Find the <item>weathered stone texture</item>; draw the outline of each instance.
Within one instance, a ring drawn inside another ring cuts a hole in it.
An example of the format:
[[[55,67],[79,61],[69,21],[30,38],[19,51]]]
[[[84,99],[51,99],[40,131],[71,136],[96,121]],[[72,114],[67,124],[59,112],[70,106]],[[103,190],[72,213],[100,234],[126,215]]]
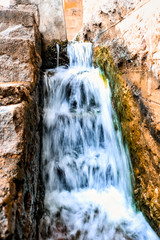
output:
[[[23,140],[21,131],[15,131],[17,130],[17,126],[15,126],[14,121],[16,115],[16,111],[20,113],[21,109],[20,105],[11,105],[9,106],[4,106],[0,107],[0,118],[1,122],[0,135],[0,148],[1,156],[9,154],[20,154],[22,150],[19,145],[19,147],[16,145]],[[21,125],[19,121],[19,126]],[[20,121],[21,121],[20,117],[19,120]]]
[[[33,45],[29,40],[5,39],[0,39],[0,50],[1,48],[0,55],[0,73],[1,71],[0,80],[2,82],[22,82],[26,81],[33,82],[34,80],[34,68],[31,64],[31,53],[33,46]]]
[[[24,7],[25,9],[30,5],[37,6],[38,8],[38,12],[40,17],[39,20],[39,29],[43,37],[43,42],[45,50],[52,41],[56,39],[61,41],[65,41],[67,37],[66,34],[66,30],[64,14],[63,7],[63,0],[55,0],[57,1],[49,0],[46,1],[42,0],[8,0],[7,3],[3,2],[1,3],[0,1],[0,6],[2,3],[2,6],[16,8],[17,5],[21,12]],[[32,20],[28,14],[28,19],[25,17],[21,19],[27,24],[28,22],[29,26]],[[20,18],[19,21],[15,16],[17,22],[18,21],[20,22]]]
[[[41,103],[40,94],[40,74],[39,69],[41,65],[41,41],[40,34],[38,30],[37,13],[34,7],[29,6],[22,11],[19,7],[11,9],[0,9],[0,183],[0,239],[27,240],[37,238],[38,230],[38,219],[40,192],[40,148],[41,144],[40,139],[40,130],[41,126],[40,115],[40,107]]]
[[[110,24],[113,23],[114,23],[118,20],[123,19],[124,16],[129,13],[136,8],[138,4],[142,4],[148,0],[100,0],[102,1],[96,0],[84,0],[84,10],[83,21],[84,25],[86,25],[90,24],[90,27],[93,23],[93,21],[101,21],[100,14],[106,14],[109,16],[109,20]],[[109,23],[107,22],[106,22],[107,25]],[[101,23],[104,24],[106,24],[105,23]]]
[[[85,23],[82,31],[78,34],[77,39],[91,40],[96,48],[97,45],[103,45],[109,50],[115,64],[119,67],[123,74],[124,79],[118,74],[116,69],[113,65],[111,58],[107,56],[108,50],[102,49],[98,52],[102,54],[97,56],[99,64],[106,74],[108,78],[112,78],[113,101],[120,120],[124,137],[128,143],[132,161],[136,184],[135,187],[135,197],[141,209],[160,237],[160,180],[159,176],[160,158],[160,83],[159,79],[160,73],[160,46],[159,42],[160,38],[160,18],[159,14],[160,8],[160,2],[155,0],[143,1],[108,1],[110,0],[99,1],[95,0],[92,4],[87,4],[84,13]],[[94,7],[92,13],[87,16],[90,8]],[[84,1],[90,3],[90,0]]]
[[[94,11],[91,13],[89,13],[89,5],[90,1],[86,0],[86,9],[84,12],[85,23],[83,29],[79,34],[80,39],[88,40],[92,41],[95,45],[100,44],[105,44],[110,50],[111,54],[114,59],[116,64],[120,65],[129,62],[136,65],[142,65],[153,72],[156,77],[159,77],[160,71],[160,62],[159,58],[160,46],[159,42],[160,30],[160,15],[159,17],[160,4],[157,0],[144,1],[129,1],[125,0],[121,1],[111,0],[113,1],[106,0],[99,2],[95,0]]]
[[[50,46],[49,45],[45,52],[42,53],[43,62],[42,67],[44,69],[48,69],[57,67],[57,56],[59,59],[59,63],[58,61],[59,66],[64,66],[69,64],[69,60],[67,54],[67,47],[68,41],[61,42],[56,40],[55,41],[54,40]],[[59,48],[59,53],[57,49],[57,48],[57,44]]]
[[[34,21],[33,12],[18,11],[13,9],[12,10],[10,9],[3,10],[3,8],[1,8],[0,11],[0,22],[4,24],[7,24],[12,25],[10,24],[18,25],[20,24],[24,26],[25,27],[33,27],[34,23]]]
[[[109,50],[113,58],[116,65],[122,70],[124,77],[130,84],[130,88],[137,88],[138,95],[146,108],[151,112],[152,118],[150,116],[150,123],[155,126],[156,131],[151,131],[154,135],[158,135],[160,117],[159,113],[160,105],[160,84],[159,77],[160,69],[159,50],[160,46],[159,42],[160,30],[159,12],[160,8],[160,3],[155,0],[145,1],[129,1],[125,0],[121,1],[107,0],[100,2],[95,1],[94,10],[88,17],[84,25],[83,30],[80,34],[81,38],[90,40],[94,42],[95,46],[101,44],[105,45]],[[90,1],[86,0],[86,8],[84,12],[84,16],[87,15]]]
[[[113,104],[118,116],[121,126],[124,142],[127,142],[129,149],[132,162],[135,179],[134,192],[137,205],[142,211],[158,234],[160,237],[160,179],[159,175],[160,167],[160,140],[159,121],[160,119],[159,112],[157,112],[157,119],[154,114],[156,114],[151,107],[149,99],[145,98],[147,94],[138,87],[146,80],[145,72],[135,72],[124,75],[124,79],[116,68],[107,48],[104,47],[100,48],[96,48],[95,53],[95,57],[96,61],[103,71],[106,77],[109,79],[112,91]],[[156,79],[152,79],[152,82],[156,85]],[[134,82],[133,79],[137,79]],[[139,85],[135,84],[138,82]]]
[[[40,34],[37,27],[35,19],[34,14],[35,9],[33,8],[34,11],[29,12],[28,11],[19,11],[19,8],[15,9],[1,10],[0,13],[1,26],[0,29],[0,82],[30,82],[34,84],[36,80],[35,76],[36,72],[39,67],[41,63],[41,41]]]
[[[160,83],[159,79],[155,78],[151,73],[147,71],[143,71],[143,69],[136,68],[132,68],[124,69],[124,68],[120,70],[122,70],[123,76],[128,85],[132,91],[132,95],[133,94],[135,99],[139,104],[139,106],[143,108],[141,112],[142,116],[147,120],[148,128],[149,128],[152,135],[156,140],[159,144],[160,142],[160,87]]]

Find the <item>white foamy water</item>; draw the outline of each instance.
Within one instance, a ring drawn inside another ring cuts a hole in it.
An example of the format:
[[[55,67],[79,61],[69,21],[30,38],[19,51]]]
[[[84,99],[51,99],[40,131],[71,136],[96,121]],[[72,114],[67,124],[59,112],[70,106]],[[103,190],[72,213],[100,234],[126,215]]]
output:
[[[46,96],[45,100],[44,117],[43,156],[43,171],[45,186],[45,203],[46,212],[41,220],[40,231],[40,239],[45,240],[155,240],[159,239],[146,221],[141,212],[137,212],[132,200],[132,191],[131,176],[132,170],[129,155],[127,149],[123,144],[120,129],[115,130],[114,124],[118,125],[116,116],[112,108],[110,91],[109,86],[105,88],[103,81],[100,77],[98,69],[92,68],[92,46],[88,43],[73,43],[68,46],[68,53],[70,60],[70,66],[68,69],[62,68],[58,68],[52,71],[47,71],[45,75],[45,88]]]
[[[60,44],[56,43],[57,56],[57,67],[59,67],[59,45]]]

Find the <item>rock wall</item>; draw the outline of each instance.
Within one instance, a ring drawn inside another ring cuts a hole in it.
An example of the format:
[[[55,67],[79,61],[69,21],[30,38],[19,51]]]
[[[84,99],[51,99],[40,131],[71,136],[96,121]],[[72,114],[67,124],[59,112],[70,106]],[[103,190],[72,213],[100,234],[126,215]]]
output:
[[[12,7],[20,5],[22,9],[28,7],[26,6],[32,5],[37,6],[38,10],[37,14],[39,15],[39,30],[43,37],[43,44],[44,50],[46,50],[48,46],[52,43],[52,41],[56,39],[56,40],[65,41],[67,38],[66,33],[66,29],[64,16],[63,5],[63,0],[5,0],[1,0],[0,5],[7,7]]]
[[[105,14],[109,15],[110,21],[110,23],[113,21],[119,20],[122,18],[131,11],[135,9],[139,3],[142,3],[146,1],[144,0],[100,0],[102,1],[96,0],[84,0],[83,3],[84,12],[83,15],[83,19],[84,29],[88,24],[88,27],[94,24],[93,23],[93,22],[96,23],[96,21],[100,22],[102,17],[101,15]],[[108,27],[105,25],[109,24],[108,22],[105,23],[103,22],[104,27]]]
[[[159,36],[160,24],[159,17],[160,3],[154,0],[143,1],[129,11],[122,14],[122,10],[119,1],[110,1],[106,0],[106,9],[100,5],[96,11],[92,16],[92,22],[85,24],[82,32],[79,33],[79,38],[93,41],[95,47],[99,45],[104,45],[96,54],[96,58],[99,65],[106,75],[111,81],[114,106],[118,114],[123,132],[124,138],[128,143],[132,161],[135,178],[135,184],[134,188],[135,198],[140,208],[148,219],[151,224],[160,236],[160,182],[159,178],[160,148],[160,85],[159,75],[160,73],[159,65],[160,61],[159,56]],[[127,7],[130,2],[124,0],[123,2]],[[115,66],[117,66],[121,72],[118,71]],[[119,4],[115,6],[113,9],[113,4]]]
[[[66,34],[62,0],[53,1],[49,0],[1,0],[0,3],[0,183],[0,239],[25,240],[38,239],[38,233],[39,221],[43,207],[43,188],[41,176],[41,152],[42,144],[41,142],[42,128],[43,86],[40,71],[42,64],[42,57],[48,58],[47,51],[50,57],[43,67],[47,68],[52,61],[54,65],[57,56],[56,45],[56,39],[60,43],[62,40],[66,40]],[[66,41],[63,42],[59,49],[66,47]],[[65,60],[60,54],[60,64]],[[54,48],[54,55],[49,50]]]
[[[159,177],[160,159],[160,137],[160,132],[156,132],[155,123],[151,121],[150,117],[152,117],[151,113],[145,104],[144,100],[141,95],[138,88],[134,85],[124,79],[115,65],[111,56],[107,48],[105,47],[97,47],[95,50],[95,58],[96,62],[101,69],[103,73],[109,80],[110,85],[112,90],[112,98],[114,107],[117,113],[122,131],[123,139],[125,143],[127,142],[129,149],[132,162],[135,181],[133,185],[135,198],[137,205],[145,215],[151,225],[160,237],[160,181]]]
[[[160,8],[160,2],[153,0],[145,0],[129,1],[125,0],[121,1],[113,0],[104,0],[97,3],[97,0],[93,0],[95,1],[92,14],[90,9],[92,5],[89,0],[85,0],[87,5],[84,5],[84,25],[83,30],[79,34],[81,39],[92,41],[95,45],[103,43],[109,48],[113,58],[114,58],[116,64],[121,65],[127,62],[132,62],[132,65],[143,65],[147,69],[152,72],[158,78],[160,74],[160,46],[159,42],[160,30],[160,18],[159,14]]]
[[[41,38],[38,28],[37,7],[29,5],[25,7],[15,6],[9,9],[0,8],[0,183],[0,239],[26,240],[37,239],[38,228],[38,217],[40,214],[41,204],[40,200],[44,197],[41,188],[40,165],[41,143],[40,137],[41,133],[41,107],[42,103],[40,74],[41,58]]]

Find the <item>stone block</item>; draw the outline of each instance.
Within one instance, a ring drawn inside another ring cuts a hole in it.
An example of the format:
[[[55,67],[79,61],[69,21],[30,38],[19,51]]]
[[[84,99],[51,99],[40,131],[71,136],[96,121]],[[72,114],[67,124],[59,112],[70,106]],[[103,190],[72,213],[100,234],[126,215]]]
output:
[[[27,40],[32,40],[33,42],[35,41],[34,36],[34,32],[32,28],[26,28],[21,25],[22,24],[16,25],[9,25],[5,23],[1,23],[0,26],[0,38],[17,38],[26,40],[29,39]]]
[[[39,22],[39,17],[38,13],[37,8],[36,6],[27,5],[19,5],[17,6],[13,6],[13,8],[9,9],[4,9],[0,7],[0,39],[3,41],[7,42],[12,45],[11,41],[21,40],[23,41],[27,40],[36,48],[34,49],[36,55],[38,59],[37,61],[40,67],[41,63],[41,38],[40,33],[38,28]],[[1,49],[5,48],[5,44],[4,43],[4,48],[1,44]],[[24,53],[20,55],[25,55],[25,50],[24,48]],[[23,48],[23,44],[21,44],[21,49]],[[19,53],[20,52],[17,52],[17,57]],[[11,55],[13,52],[12,50]],[[17,48],[14,49],[17,50]],[[8,47],[10,50],[9,46]],[[16,50],[15,53],[16,55]]]
[[[36,4],[26,3],[26,0],[25,1],[25,2],[23,5],[22,3],[20,4],[10,5],[10,9],[16,9],[18,11],[24,12],[28,12],[34,14],[35,22],[36,20],[36,25],[39,26],[40,21],[39,16],[39,12],[38,8]]]
[[[8,154],[17,155],[21,153],[23,149],[23,133],[24,129],[23,116],[23,103],[20,104],[5,106],[0,107],[0,150],[1,156],[4,156]]]
[[[7,239],[14,235],[14,239],[23,239],[27,240],[36,239],[36,219],[35,217],[36,213],[36,204],[38,191],[39,173],[40,141],[38,129],[39,123],[39,112],[37,103],[38,96],[35,88],[33,92],[30,96],[30,100],[18,104],[5,106],[0,106],[0,183],[0,239]]]
[[[36,55],[34,46],[32,42],[28,40],[14,39],[0,39],[0,82],[29,82],[34,83],[35,79],[35,73],[39,66],[39,60]]]
[[[36,1],[38,0],[12,0],[12,4],[10,1],[8,4],[3,4],[4,6],[8,6],[15,9],[18,5],[19,12],[20,11],[24,8],[26,12],[28,7],[29,11],[36,6],[38,7],[38,13],[34,11],[35,18],[37,22],[38,25],[39,23],[39,28],[41,33],[43,36],[43,43],[46,50],[49,44],[51,44],[53,40],[57,40],[64,41],[67,39],[66,32],[65,22],[63,8],[63,2],[62,0],[58,0],[53,2],[52,0],[48,0],[46,1],[42,0]],[[30,16],[26,15],[23,20],[23,22],[27,27],[26,19]],[[37,21],[39,17],[40,15],[40,21]],[[29,20],[29,26],[30,24],[30,18]],[[22,7],[19,6],[21,5]],[[32,5],[33,7],[30,6]]]
[[[0,107],[0,182],[1,180],[0,189],[0,238],[6,236],[8,231],[14,230],[15,221],[15,214],[12,220],[12,227],[10,227],[9,218],[6,211],[6,206],[10,205],[14,198],[16,194],[16,190],[12,183],[12,189],[11,186],[11,182],[19,175],[17,166],[21,159],[24,147],[23,139],[24,129],[23,114],[24,104],[20,104]],[[16,208],[11,210],[16,212]],[[25,171],[21,170],[21,175],[23,171]],[[23,179],[22,175],[20,179]]]
[[[37,239],[37,220],[38,202],[40,198],[38,195],[40,186],[39,174],[40,144],[39,121],[40,121],[38,104],[39,100],[39,70],[41,63],[41,37],[38,28],[39,18],[36,6],[26,5],[15,6],[5,9],[0,6],[0,184],[0,239],[19,239],[28,240]],[[37,15],[35,19],[35,11]]]
[[[1,24],[2,22],[7,24],[14,25],[18,25],[20,24],[26,27],[33,27],[34,23],[34,17],[33,12],[29,12],[21,11],[20,10],[18,11],[15,9],[2,9],[1,7],[0,12],[0,20]]]

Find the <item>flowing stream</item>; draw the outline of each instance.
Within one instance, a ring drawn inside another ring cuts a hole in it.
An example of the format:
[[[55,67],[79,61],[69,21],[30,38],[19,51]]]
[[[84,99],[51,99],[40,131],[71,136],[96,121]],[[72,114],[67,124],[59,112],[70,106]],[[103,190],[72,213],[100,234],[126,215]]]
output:
[[[111,96],[109,85],[104,83],[100,76],[99,71],[92,66],[92,47],[90,43],[70,43],[68,46],[68,54],[70,61],[70,65],[67,69],[62,67],[46,71],[45,76],[45,90],[46,96],[45,100],[44,117],[43,156],[43,171],[45,186],[45,203],[46,212],[42,219],[40,229],[40,239],[45,240],[157,240],[159,239],[146,221],[141,212],[137,212],[132,197],[132,186],[131,182],[132,170],[129,156],[127,148],[123,145],[122,138],[116,115],[112,109]]]

